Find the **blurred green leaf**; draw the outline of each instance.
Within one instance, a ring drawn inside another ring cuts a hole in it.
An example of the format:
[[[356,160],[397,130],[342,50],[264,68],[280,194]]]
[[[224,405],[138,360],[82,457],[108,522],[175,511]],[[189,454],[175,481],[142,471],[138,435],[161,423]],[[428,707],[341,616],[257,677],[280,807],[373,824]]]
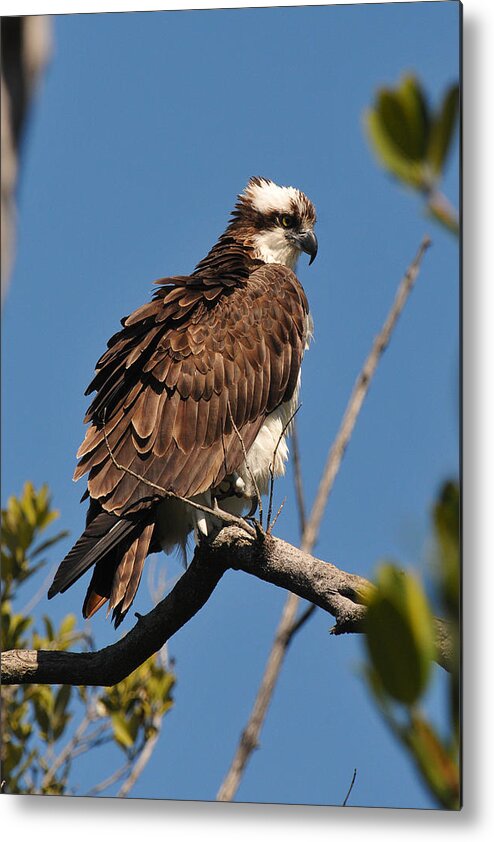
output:
[[[460,617],[460,491],[458,482],[450,480],[442,485],[436,502],[433,508],[433,517],[436,545],[436,565],[442,613],[449,619],[453,648],[453,667],[450,683],[450,706],[452,725],[452,740],[457,746],[459,739],[460,717],[460,684],[459,667],[460,631],[459,627]]]
[[[394,177],[423,194],[426,199],[426,211],[430,216],[457,236],[459,232],[458,215],[438,189],[438,186],[453,139],[458,120],[459,102],[459,88],[457,84],[451,86],[446,92],[436,113],[431,110],[424,90],[417,78],[410,74],[404,77],[396,87],[383,87],[377,90],[373,105],[364,115],[370,142],[379,161]]]
[[[51,546],[67,533],[60,533],[37,547],[32,547],[41,534],[59,514],[51,508],[51,499],[46,485],[36,491],[31,482],[26,482],[21,497],[11,496],[1,514],[2,556],[3,599],[10,599],[19,585],[34,574],[42,566],[43,562],[33,563],[34,557],[39,555],[47,546]]]
[[[409,729],[403,729],[403,739],[408,744],[423,775],[442,806],[448,809],[459,810],[460,786],[458,761],[445,748],[432,727],[421,716],[414,714],[411,719],[411,725]]]
[[[50,618],[45,615],[43,618],[43,622],[45,627],[45,632],[47,639],[51,642],[54,640],[55,634],[54,628]]]
[[[459,108],[459,86],[455,84],[448,89],[438,111],[434,116],[431,126],[426,155],[432,169],[437,177],[441,174],[451,147],[454,131],[457,123]]]
[[[377,91],[374,107],[367,112],[367,123],[370,139],[374,146],[378,159],[394,176],[415,188],[421,190],[428,190],[430,183],[429,168],[425,159],[429,136],[430,116],[425,94],[414,76],[408,74],[395,89],[383,87]]]
[[[383,88],[378,92],[377,101],[377,113],[379,117],[382,129],[386,134],[390,141],[394,146],[397,153],[403,156],[407,159],[415,160],[413,137],[410,133],[406,112],[401,101],[400,90],[396,92],[389,89]]]
[[[111,720],[114,736],[118,744],[127,749],[132,747],[134,743],[134,738],[131,733],[130,727],[123,713],[115,713],[111,715]]]
[[[401,571],[392,564],[382,564],[378,571],[375,591],[370,597],[365,624],[366,641],[373,668],[387,693],[396,701],[411,705],[417,701],[427,685],[435,650],[433,621],[426,597],[418,580],[410,573]]]
[[[396,95],[402,107],[405,119],[404,126],[406,133],[406,148],[408,156],[415,160],[422,161],[426,153],[430,123],[430,114],[424,91],[415,76],[407,75],[403,79],[401,84],[397,90]]]
[[[377,111],[369,110],[366,115],[366,123],[370,139],[381,162],[396,178],[418,189],[422,189],[424,184],[424,176],[421,164],[407,158],[389,135],[380,115]]]
[[[438,499],[433,510],[433,516],[441,574],[443,595],[450,613],[456,617],[459,606],[460,545],[460,496],[458,483],[449,480],[441,488]]]

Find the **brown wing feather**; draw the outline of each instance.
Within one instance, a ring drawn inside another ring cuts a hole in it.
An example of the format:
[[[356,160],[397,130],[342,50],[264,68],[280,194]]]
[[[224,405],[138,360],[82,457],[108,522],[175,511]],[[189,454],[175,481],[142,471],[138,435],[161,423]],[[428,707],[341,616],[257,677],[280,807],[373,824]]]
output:
[[[79,452],[82,457],[76,470],[77,477],[89,471],[88,487],[91,497],[100,499],[105,509],[119,514],[154,494],[151,488],[113,464],[103,432],[103,417],[110,447],[116,460],[126,468],[183,496],[192,496],[217,483],[243,462],[242,445],[231,425],[230,412],[248,450],[268,414],[293,395],[304,349],[308,305],[302,288],[291,270],[275,264],[259,266],[247,279],[241,279],[237,285],[213,284],[210,279],[177,279],[177,286],[165,282],[152,302],[140,308],[123,322],[123,329],[110,340],[109,347],[100,360],[90,390],[97,390],[87,416],[91,425]]]

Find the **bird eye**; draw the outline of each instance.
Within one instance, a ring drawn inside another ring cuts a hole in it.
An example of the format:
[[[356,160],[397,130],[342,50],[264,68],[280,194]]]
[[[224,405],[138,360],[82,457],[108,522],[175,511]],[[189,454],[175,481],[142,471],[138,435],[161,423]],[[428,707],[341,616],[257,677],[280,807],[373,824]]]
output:
[[[290,215],[284,214],[280,216],[280,220],[281,224],[284,228],[288,228],[292,227],[294,223],[294,218]]]

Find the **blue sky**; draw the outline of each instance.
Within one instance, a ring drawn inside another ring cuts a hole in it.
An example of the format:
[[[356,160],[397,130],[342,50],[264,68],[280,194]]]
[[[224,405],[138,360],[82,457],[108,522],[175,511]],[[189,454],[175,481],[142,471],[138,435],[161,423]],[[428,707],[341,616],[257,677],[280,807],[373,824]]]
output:
[[[54,55],[27,134],[19,201],[18,255],[3,319],[3,494],[18,493],[26,479],[49,484],[70,537],[50,561],[53,565],[83,529],[84,511],[78,502],[84,488],[70,481],[87,401],[83,394],[96,361],[122,318],[149,297],[154,278],[189,272],[222,232],[236,195],[253,173],[302,188],[317,205],[319,254],[310,270],[303,259],[298,269],[315,319],[315,339],[304,361],[302,407],[298,417],[307,500],[313,500],[322,464],[360,367],[392,301],[397,284],[426,230],[434,237],[419,280],[377,374],[337,480],[315,553],[344,568],[370,577],[379,559],[392,557],[426,572],[430,507],[442,479],[458,473],[458,252],[455,240],[423,217],[418,199],[392,182],[375,163],[364,135],[362,115],[380,84],[395,84],[404,71],[415,71],[436,103],[447,85],[458,78],[458,3],[441,3],[72,16],[55,18]],[[330,638],[331,618],[320,612],[296,639],[290,651],[261,740],[238,793],[238,800],[329,804],[342,802],[355,766],[359,770],[351,802],[358,805],[428,807],[434,805],[370,703],[359,672],[363,657],[359,638]],[[229,572],[203,611],[169,643],[179,682],[159,747],[132,794],[156,798],[214,799],[255,695],[285,594],[244,574]],[[298,539],[290,473],[277,487],[277,499],[289,496],[277,533],[293,543]],[[52,602],[41,601],[37,611],[58,618],[81,607],[86,581]],[[77,782],[84,792],[111,770],[115,757],[109,753],[99,762],[97,781],[89,759],[80,765]],[[458,149],[454,149],[443,188],[455,205],[458,201]],[[116,639],[111,625],[98,615],[90,625],[99,647]],[[439,674],[429,700],[431,713],[440,722],[445,710]],[[144,612],[150,604],[144,580],[134,610]],[[181,572],[177,560],[162,557],[171,580]]]

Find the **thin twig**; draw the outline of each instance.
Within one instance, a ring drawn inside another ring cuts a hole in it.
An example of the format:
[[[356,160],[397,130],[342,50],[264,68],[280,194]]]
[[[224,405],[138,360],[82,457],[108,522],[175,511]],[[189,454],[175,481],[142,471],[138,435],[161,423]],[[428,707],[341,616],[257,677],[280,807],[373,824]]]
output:
[[[432,189],[427,197],[427,201],[426,208],[430,215],[436,219],[458,237],[460,228],[459,225],[458,213],[446,196],[438,190]]]
[[[355,767],[353,774],[351,782],[348,791],[342,804],[343,807],[347,806],[347,803],[355,783],[357,773],[357,769]]]
[[[274,473],[276,456],[280,445],[290,425],[301,407],[301,404],[299,404],[287,421],[283,427],[273,452],[272,460],[269,467],[270,478],[269,499],[267,522],[267,530],[269,533],[272,529],[272,525],[270,529],[273,502],[274,484]]]
[[[286,495],[282,501],[275,516],[268,526],[268,534],[271,534],[278,519],[283,509],[287,499]]]
[[[111,461],[117,469],[129,474],[139,481],[158,492],[160,496],[164,497],[177,499],[198,510],[216,517],[225,523],[238,526],[254,537],[256,534],[255,530],[242,518],[225,511],[218,506],[213,509],[170,491],[156,484],[129,468],[117,462],[112,451],[107,438],[105,420],[103,420],[103,433],[106,445]]]
[[[316,541],[325,507],[358,416],[380,359],[389,342],[393,331],[418,275],[422,259],[432,240],[425,235],[413,261],[400,282],[396,296],[383,327],[374,342],[353,389],[338,432],[329,453],[309,519],[303,532],[300,547],[304,552],[310,552]],[[261,682],[248,723],[243,732],[232,762],[217,795],[218,801],[231,801],[237,791],[251,753],[258,744],[262,727],[289,643],[294,636],[289,631],[294,627],[301,628],[296,619],[299,597],[291,593],[286,600]]]
[[[310,618],[315,611],[317,607],[314,603],[310,603],[306,608],[300,615],[299,617],[295,619],[287,634],[287,642],[289,645],[292,639],[300,630],[303,626]]]
[[[297,506],[299,517],[299,521],[300,535],[303,535],[306,525],[306,513],[305,496],[303,486],[300,450],[298,436],[298,427],[296,421],[294,421],[291,437],[291,445],[293,472]]]
[[[244,441],[235,423],[229,400],[227,404],[232,425],[235,432],[240,442],[247,471],[255,491],[258,509],[259,511],[259,521],[262,528],[263,525],[263,513],[261,496],[257,482],[249,463]]]

